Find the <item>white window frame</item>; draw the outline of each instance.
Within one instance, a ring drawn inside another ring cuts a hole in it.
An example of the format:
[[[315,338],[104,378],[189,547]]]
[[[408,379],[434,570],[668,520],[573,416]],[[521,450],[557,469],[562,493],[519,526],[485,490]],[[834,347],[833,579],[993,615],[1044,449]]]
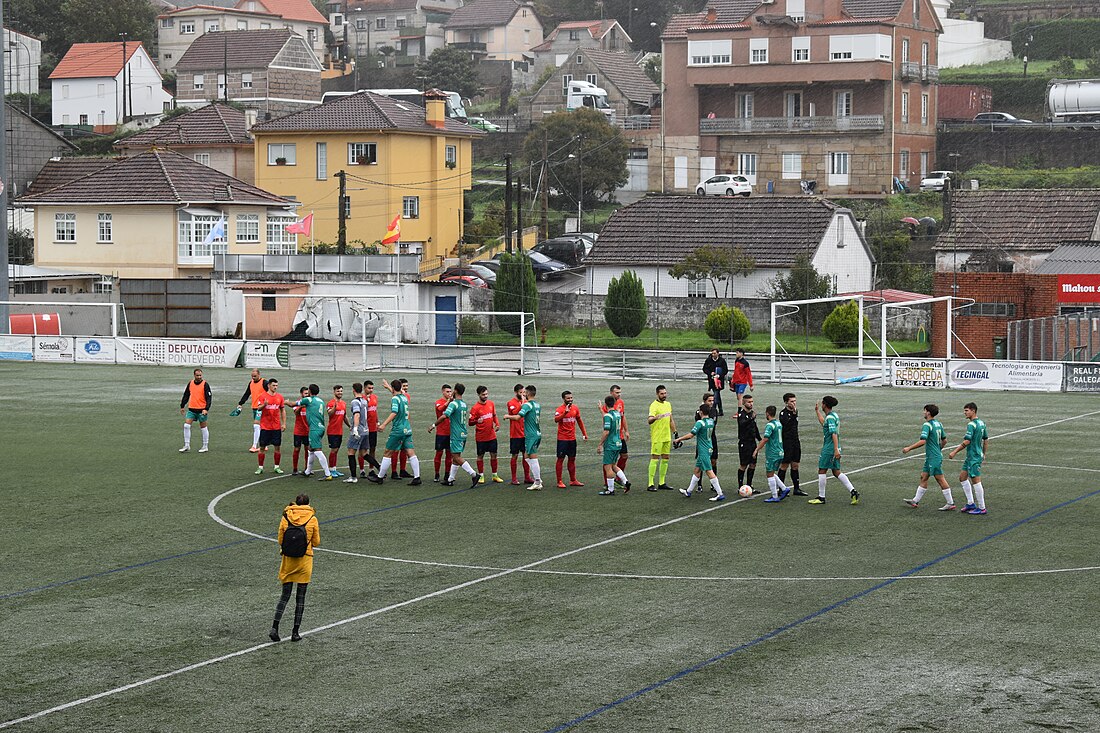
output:
[[[114,281],[107,278],[93,282],[92,287],[92,292],[95,294],[109,294],[114,292]]]
[[[113,218],[111,213],[103,212],[97,213],[97,243],[113,243]]]
[[[929,94],[925,93],[921,93],[921,125],[927,125],[929,121]]]
[[[285,165],[296,166],[296,143],[268,143],[267,148],[267,160],[269,166],[277,165],[276,160],[283,157],[286,161]]]
[[[221,218],[221,215],[190,215],[181,210],[178,221],[178,259],[180,263],[189,264],[212,264],[214,255],[227,253],[228,241],[205,242],[206,237]]]
[[[220,28],[220,24],[218,20],[206,20],[204,23],[204,32],[208,33],[211,32],[219,32]]]
[[[196,162],[209,167],[211,164],[211,153],[194,153],[193,158]]]
[[[736,94],[735,98],[737,117],[743,119],[750,119],[754,117],[754,92],[741,92]]]
[[[243,19],[238,19],[236,22],[236,30],[248,30],[248,21]]]
[[[751,184],[755,186],[757,181],[758,161],[758,157],[756,153],[739,153],[737,157],[738,164],[737,167],[738,175],[741,175],[748,179]]]
[[[386,17],[380,17],[375,19],[375,30],[386,30]]]
[[[457,166],[457,146],[453,145],[445,145],[445,163],[452,167]]]
[[[851,157],[849,152],[833,152],[829,154],[828,186],[847,186],[850,182],[850,169]]]
[[[359,158],[363,157],[367,159],[369,165],[375,165],[378,163],[377,148],[377,143],[371,142],[354,142],[347,144],[348,160],[348,164],[359,164]]]
[[[800,180],[802,176],[802,154],[797,152],[786,152],[782,154],[782,179],[787,180]]]
[[[922,42],[921,53],[921,65],[925,67],[929,66],[930,60],[930,47],[928,42]]]
[[[419,219],[419,196],[403,196],[402,215],[402,219]]]
[[[922,151],[920,154],[920,175],[922,179],[927,177],[930,168],[929,161],[930,156],[928,151]]]
[[[704,298],[708,297],[709,280],[703,278],[696,280],[687,280],[687,291],[686,296],[690,298]]]
[[[317,142],[315,146],[316,160],[316,180],[328,180],[327,167],[327,142]]]
[[[396,18],[395,21],[395,27],[399,29],[407,27],[407,22],[405,18]]]
[[[769,38],[749,38],[749,64],[767,64],[769,60]]]
[[[850,90],[839,90],[834,93],[834,116],[838,118],[852,117],[854,102],[854,93]]]
[[[805,0],[787,0],[786,7],[786,15],[797,23],[801,23],[805,21]]]
[[[260,239],[259,218],[259,214],[237,214],[235,223],[236,235],[236,241],[240,244],[260,244]]]
[[[910,38],[902,38],[901,55],[901,62],[908,62],[910,59]]]
[[[586,81],[592,85],[597,86],[597,74],[586,74]]]
[[[205,78],[203,74],[195,74],[193,77],[193,88],[196,90],[204,90]]]
[[[562,77],[562,90],[563,96],[568,97],[569,93],[569,87],[573,79],[573,74],[563,74]]]
[[[250,72],[243,72],[241,76],[241,89],[253,89],[253,74]]]
[[[803,37],[796,37],[792,38],[792,63],[802,63],[809,62],[810,58],[811,42],[811,38],[807,36]]]
[[[900,110],[901,123],[909,123],[909,92],[904,90],[901,94]]]
[[[910,175],[910,152],[908,149],[899,150],[899,175],[898,177],[904,181],[907,180]]]
[[[86,127],[89,123],[89,117],[87,113],[83,113],[78,115],[78,124]]]
[[[270,255],[291,255],[297,253],[297,234],[286,232],[285,227],[297,221],[295,215],[289,214],[287,215],[268,215],[265,228],[266,238],[266,252]]]
[[[54,243],[76,243],[76,214],[71,212],[60,212],[55,214],[55,222]]]
[[[693,67],[723,65],[732,65],[732,39],[728,40],[716,40],[696,41],[688,40],[688,66]]]
[[[195,34],[195,23],[192,21],[181,21],[179,25],[179,33],[183,35]]]

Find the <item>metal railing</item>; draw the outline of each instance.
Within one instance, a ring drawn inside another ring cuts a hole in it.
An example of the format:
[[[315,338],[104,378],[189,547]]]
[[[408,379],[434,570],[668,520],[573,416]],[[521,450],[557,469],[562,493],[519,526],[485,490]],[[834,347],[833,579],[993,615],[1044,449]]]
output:
[[[291,255],[268,255],[220,254],[213,257],[214,270],[220,272],[251,273],[312,273],[388,274],[417,275],[420,267],[420,255],[311,255],[307,253]]]
[[[1013,321],[1008,323],[1006,357],[1013,360],[1066,361],[1087,362],[1100,360],[1100,315],[1093,313],[1081,313]]]
[[[767,134],[793,132],[798,133],[831,132],[872,132],[885,130],[885,120],[883,115],[854,115],[842,117],[815,116],[811,117],[763,117],[741,118],[706,118],[700,120],[700,134],[706,135],[723,134]]]
[[[917,80],[925,82],[938,81],[939,77],[939,70],[938,66],[909,61],[901,63],[899,71],[899,79],[904,81]]]
[[[619,127],[625,130],[640,130],[659,129],[661,124],[661,120],[660,116],[648,115],[627,115],[620,118],[617,118],[615,124]]]

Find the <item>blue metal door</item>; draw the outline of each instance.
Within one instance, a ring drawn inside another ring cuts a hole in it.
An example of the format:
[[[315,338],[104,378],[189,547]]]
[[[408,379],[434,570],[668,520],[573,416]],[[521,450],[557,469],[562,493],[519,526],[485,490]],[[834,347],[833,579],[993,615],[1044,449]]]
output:
[[[457,345],[457,315],[449,315],[437,312],[435,328],[435,344],[440,345]],[[457,296],[435,296],[435,311],[457,311]]]

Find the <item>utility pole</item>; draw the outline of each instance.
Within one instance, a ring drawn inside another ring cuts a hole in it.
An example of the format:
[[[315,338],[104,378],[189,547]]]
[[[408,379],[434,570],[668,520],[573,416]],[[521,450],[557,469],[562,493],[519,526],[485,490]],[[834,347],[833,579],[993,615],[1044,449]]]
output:
[[[6,301],[10,298],[9,275],[9,244],[8,239],[9,221],[8,198],[9,189],[12,181],[5,181],[0,188],[0,243],[0,301]],[[9,334],[9,306],[5,303],[0,302],[0,334]],[[6,62],[5,54],[0,53],[0,100],[5,97],[7,91],[4,87],[4,66]],[[6,169],[7,146],[0,143],[0,172]],[[0,130],[7,130],[6,111],[6,104],[0,104]],[[3,28],[3,2],[0,0],[0,28]]]
[[[127,57],[127,45],[128,33],[120,33],[119,35],[122,39],[122,105],[121,114],[123,123],[127,122],[127,100],[129,88],[127,69],[128,68]]]
[[[223,40],[223,102],[227,105],[229,100],[228,93],[229,74],[228,73],[228,54],[227,31],[223,30],[221,32]]]
[[[346,247],[346,224],[348,205],[346,190],[346,173],[343,169],[333,174],[339,179],[338,200],[338,223],[337,246],[337,254],[341,255],[345,253]]]
[[[548,144],[547,135],[544,131],[542,163],[540,186],[541,212],[540,227],[542,240],[548,239],[548,193],[549,187],[548,176],[549,172],[548,161]]]
[[[515,195],[516,201],[516,218],[517,240],[517,251],[522,253],[524,248],[524,243],[523,238],[524,234],[523,229],[522,204],[523,195],[522,194],[522,180],[517,178]]]
[[[511,254],[513,252],[512,243],[512,179],[511,158],[511,154],[505,154],[505,166],[506,170],[504,216],[504,238],[506,251]]]

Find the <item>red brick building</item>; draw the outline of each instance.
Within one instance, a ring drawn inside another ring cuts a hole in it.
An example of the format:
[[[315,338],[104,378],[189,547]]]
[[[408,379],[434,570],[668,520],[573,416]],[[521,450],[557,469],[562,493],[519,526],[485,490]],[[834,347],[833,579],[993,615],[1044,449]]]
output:
[[[995,357],[995,340],[1007,338],[1009,323],[1013,321],[1057,315],[1059,311],[1057,295],[1058,276],[1026,273],[1009,273],[935,272],[933,283],[933,295],[938,297],[951,295],[973,299],[975,303],[955,313],[953,327],[955,335],[953,350],[955,356],[990,359]],[[947,313],[947,302],[933,303],[931,337],[932,355],[942,356],[946,353]]]

